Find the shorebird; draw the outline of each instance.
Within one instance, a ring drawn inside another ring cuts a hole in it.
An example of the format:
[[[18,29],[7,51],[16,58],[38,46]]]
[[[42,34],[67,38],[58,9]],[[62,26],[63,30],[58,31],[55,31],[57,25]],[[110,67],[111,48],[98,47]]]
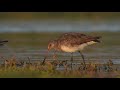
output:
[[[8,43],[8,40],[0,40],[0,46],[4,45],[7,41]]]
[[[58,38],[49,42],[48,45],[48,51],[51,51],[49,50],[54,49],[56,53],[56,51],[68,52],[72,54],[71,59],[72,62],[73,58],[73,53],[75,52],[79,52],[80,53],[83,60],[84,66],[85,64],[84,56],[81,51],[87,46],[97,43],[100,43],[100,40],[98,40],[102,37],[100,36],[90,36],[80,33],[72,32],[68,32],[70,33],[65,33]]]

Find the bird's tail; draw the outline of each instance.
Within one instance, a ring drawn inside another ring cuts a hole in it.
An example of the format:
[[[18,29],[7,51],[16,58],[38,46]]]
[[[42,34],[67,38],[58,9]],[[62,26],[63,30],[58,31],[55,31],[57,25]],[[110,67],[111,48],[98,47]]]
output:
[[[95,38],[94,36],[94,41],[100,43],[102,41],[98,40],[103,37],[100,36],[96,36]]]
[[[0,43],[0,45],[3,45],[7,42],[9,41],[7,40],[1,40]]]
[[[98,39],[103,38],[100,36],[97,36],[93,38]]]

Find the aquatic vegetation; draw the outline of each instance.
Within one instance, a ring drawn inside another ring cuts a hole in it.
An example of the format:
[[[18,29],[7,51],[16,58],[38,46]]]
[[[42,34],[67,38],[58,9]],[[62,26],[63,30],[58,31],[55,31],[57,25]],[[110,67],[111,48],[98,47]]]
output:
[[[45,33],[47,32],[41,33],[35,33],[31,32],[33,33],[0,33],[0,38],[3,39],[5,38],[10,41],[7,45],[8,45],[8,47],[12,49],[11,52],[9,50],[3,51],[5,50],[1,48],[0,53],[1,51],[0,56],[5,56],[0,58],[0,77],[3,78],[11,77],[16,78],[16,77],[20,78],[24,77],[29,78],[73,78],[95,78],[93,77],[102,78],[112,78],[112,77],[116,78],[120,78],[120,65],[118,64],[113,63],[113,61],[116,62],[116,58],[118,60],[120,59],[119,55],[117,56],[116,54],[119,54],[120,50],[119,48],[120,44],[119,39],[118,39],[120,36],[120,32],[93,32],[89,34],[93,34],[97,35],[98,34],[102,36],[103,36],[103,42],[97,46],[98,48],[96,49],[91,48],[91,47],[86,50],[85,53],[88,52],[87,60],[87,61],[91,61],[87,63],[86,68],[87,69],[83,70],[83,63],[79,63],[83,60],[81,58],[77,58],[80,56],[76,54],[75,55],[75,61],[71,64],[70,59],[70,57],[66,55],[58,54],[58,61],[53,59],[54,58],[49,57],[43,65],[43,57],[45,56],[45,52],[40,50],[43,49],[44,46],[45,50],[48,43],[49,40],[53,39],[59,35],[61,34],[59,33]],[[14,54],[12,51],[16,53],[20,55],[21,55],[20,58],[15,57],[9,57],[8,53]],[[88,55],[93,51],[102,53],[102,55],[97,55],[97,53],[94,53],[95,58]],[[104,64],[99,63],[96,62],[96,59],[98,59]],[[104,54],[105,52],[110,52],[106,55],[107,57],[104,58]],[[31,51],[29,55],[29,50],[31,50],[31,47],[34,52]],[[73,69],[71,69],[71,65],[72,65],[73,65]],[[19,49],[19,46],[20,48],[20,50],[17,51],[16,49]],[[40,51],[35,51],[35,49],[39,50]],[[77,60],[79,61],[77,64],[76,61]],[[103,62],[107,60],[109,62]],[[27,56],[27,55],[31,57],[30,58],[28,57]],[[23,49],[21,49],[21,47],[23,48]],[[24,49],[23,46],[24,47],[26,48]],[[52,55],[52,53],[49,54]],[[25,58],[22,57],[25,56]],[[89,32],[84,32],[87,33]],[[27,51],[28,49],[28,53]]]
[[[41,61],[31,62],[29,61],[31,60],[25,61],[21,61],[16,59],[12,57],[13,58],[7,59],[9,60],[4,59],[4,63],[2,64],[0,64],[0,77],[3,78],[17,78],[15,77],[20,78],[24,77],[27,78],[34,78],[32,77],[39,78],[107,78],[105,77],[109,78],[116,77],[116,78],[120,77],[120,72],[117,67],[111,60],[107,60],[109,61],[105,64],[93,63],[91,63],[91,62],[86,65],[86,69],[85,70],[83,69],[84,65],[82,63],[78,65],[77,66],[79,67],[72,69],[71,70],[70,64],[65,61],[55,61],[57,60],[50,61],[46,61],[43,65],[42,63],[42,59]],[[60,67],[64,68],[61,70],[56,68],[62,68]]]

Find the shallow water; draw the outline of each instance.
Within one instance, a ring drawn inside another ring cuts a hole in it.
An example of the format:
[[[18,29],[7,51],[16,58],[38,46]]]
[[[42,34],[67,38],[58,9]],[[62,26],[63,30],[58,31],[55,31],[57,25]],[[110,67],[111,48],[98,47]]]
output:
[[[92,31],[90,32],[96,31],[96,33],[99,31],[120,31],[120,22],[119,20],[105,21],[100,21],[96,22],[92,21],[69,21],[59,20],[45,21],[40,20],[42,21],[17,21],[19,22],[13,21],[1,21],[0,24],[0,32],[10,32],[10,33],[15,32],[37,32],[43,32],[43,31],[47,33],[47,31],[51,32],[60,32],[81,31]],[[33,37],[30,35],[28,35],[28,37],[23,38],[22,35],[18,37],[18,36],[14,34],[14,35],[9,34],[2,37],[4,39],[8,39],[9,41],[7,45],[5,46],[1,46],[0,49],[0,55],[5,57],[8,58],[13,56],[13,55],[20,60],[28,60],[28,58],[29,56],[32,61],[39,60],[43,60],[46,53],[47,47],[48,39],[53,39],[54,34],[49,37],[49,35],[43,36]],[[115,63],[119,64],[120,62],[120,45],[119,41],[120,35],[117,34],[120,34],[116,32],[113,37],[112,32],[109,34],[105,32],[102,33],[103,37],[103,43],[99,45],[94,46],[89,48],[82,52],[85,56],[86,63],[87,62],[91,61],[93,62],[97,62],[104,63],[108,61],[110,59]],[[66,53],[62,53],[58,52],[57,54],[59,58],[57,59],[62,60],[70,60],[70,55],[72,54]],[[81,57],[80,57],[79,53],[74,53],[74,61],[82,61]],[[53,52],[51,51],[47,60],[53,60],[52,58]],[[34,44],[33,46],[31,45]],[[3,33],[5,34],[7,33]],[[15,37],[12,37],[13,36]],[[24,45],[25,44],[27,45]],[[42,44],[44,45],[41,45]]]
[[[6,45],[5,46],[1,46],[0,49],[0,53],[1,53],[0,55],[6,58],[12,58],[10,57],[14,56],[19,60],[21,60],[28,61],[28,57],[29,57],[31,61],[40,61],[44,60],[44,58],[46,55],[47,49],[45,48],[39,47],[41,48],[33,47],[29,48],[27,47],[21,48],[23,47],[19,48],[21,47],[17,48],[19,47],[15,48],[12,48]],[[114,51],[110,52],[106,52],[102,52],[102,50],[103,49],[103,51],[104,51],[104,47],[100,49],[101,48],[96,48],[95,50],[91,52],[86,52],[88,51],[84,52],[83,50],[83,53],[85,57],[86,63],[92,62],[97,63],[103,63],[101,64],[108,62],[110,60],[112,60],[114,64],[120,64],[120,55],[119,53]],[[71,59],[71,55],[72,54],[68,53],[57,52],[58,60],[61,60],[66,61],[64,60],[70,61]],[[82,62],[82,59],[79,53],[78,54],[77,52],[73,54],[74,58],[73,57],[74,61],[75,62]],[[49,54],[47,60],[53,61],[54,60],[53,57],[52,58],[54,52],[53,51],[49,52]],[[3,60],[2,57],[1,60]]]

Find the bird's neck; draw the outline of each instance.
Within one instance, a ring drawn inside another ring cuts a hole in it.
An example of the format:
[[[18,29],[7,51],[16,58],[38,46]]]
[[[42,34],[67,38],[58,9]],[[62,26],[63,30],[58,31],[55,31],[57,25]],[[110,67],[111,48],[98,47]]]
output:
[[[58,41],[56,41],[55,44],[54,49],[58,51],[61,51],[61,49]]]

